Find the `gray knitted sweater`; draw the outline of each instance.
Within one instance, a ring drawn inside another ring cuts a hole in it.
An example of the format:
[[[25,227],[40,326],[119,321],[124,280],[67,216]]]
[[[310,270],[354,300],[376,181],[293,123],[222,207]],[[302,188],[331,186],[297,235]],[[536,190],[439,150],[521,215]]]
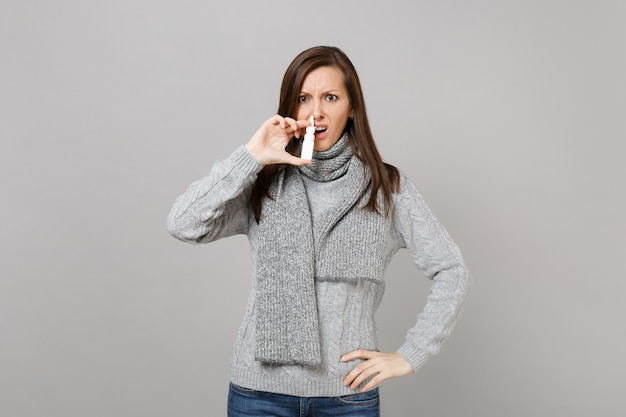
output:
[[[250,389],[307,397],[348,395],[354,392],[342,383],[345,376],[357,363],[341,363],[340,356],[356,349],[376,350],[379,345],[374,315],[384,294],[384,283],[369,280],[339,281],[316,280],[315,286],[320,332],[322,364],[318,366],[284,365],[268,365],[255,360],[255,325],[256,321],[255,296],[258,229],[249,201],[250,189],[262,167],[241,145],[227,159],[217,162],[206,177],[191,184],[185,193],[177,198],[168,218],[167,229],[175,238],[194,244],[205,243],[236,234],[246,234],[250,242],[253,269],[250,294],[231,362],[231,382]],[[416,370],[432,355],[438,352],[442,343],[453,327],[469,288],[469,276],[460,252],[445,230],[438,222],[414,186],[406,177],[402,176],[400,190],[394,197],[391,215],[386,218],[386,237],[385,259],[389,262],[396,251],[403,247],[407,249],[416,265],[433,283],[423,311],[418,315],[416,325],[408,330],[404,344],[397,350]],[[327,182],[317,182],[303,175],[304,184],[309,201],[313,224],[321,220],[325,210],[336,202],[337,190],[342,188],[342,178]]]

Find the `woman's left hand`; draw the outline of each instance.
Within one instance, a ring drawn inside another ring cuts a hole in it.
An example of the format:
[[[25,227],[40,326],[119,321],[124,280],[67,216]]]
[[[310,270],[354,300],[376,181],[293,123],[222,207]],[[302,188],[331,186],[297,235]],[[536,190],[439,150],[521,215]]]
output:
[[[407,375],[413,372],[413,369],[407,360],[398,353],[382,353],[377,351],[357,350],[346,354],[341,357],[341,362],[346,362],[358,359],[364,360],[349,373],[344,380],[344,385],[349,385],[351,389],[357,389],[368,377],[374,377],[362,388],[361,392],[366,392],[376,387],[383,381],[387,379]]]

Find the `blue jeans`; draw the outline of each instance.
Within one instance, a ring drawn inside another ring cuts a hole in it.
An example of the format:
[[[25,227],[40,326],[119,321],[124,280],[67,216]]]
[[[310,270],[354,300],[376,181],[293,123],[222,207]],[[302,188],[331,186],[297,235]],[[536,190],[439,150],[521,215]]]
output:
[[[324,417],[338,416],[347,417],[380,417],[380,410],[378,388],[365,393],[358,393],[346,396],[336,397],[300,397],[257,391],[243,388],[231,383],[228,398],[228,417],[303,417],[307,416]]]

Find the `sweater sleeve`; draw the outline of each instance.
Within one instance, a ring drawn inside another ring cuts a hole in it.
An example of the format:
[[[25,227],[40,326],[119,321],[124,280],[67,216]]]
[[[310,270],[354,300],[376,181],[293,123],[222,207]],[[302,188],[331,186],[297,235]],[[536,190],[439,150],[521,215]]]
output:
[[[217,162],[206,177],[191,184],[183,194],[176,199],[167,219],[167,229],[169,233],[178,239],[192,244],[207,243],[226,237],[247,232],[249,209],[249,192],[258,172],[262,169],[262,165],[241,145],[227,159]]]
[[[396,200],[393,219],[395,232],[400,245],[407,248],[415,264],[425,276],[433,281],[424,309],[418,316],[416,324],[407,333],[405,342],[397,351],[417,370],[430,356],[438,352],[441,345],[454,326],[470,287],[470,277],[459,250],[446,231],[437,220],[415,187],[407,178],[402,177],[400,192]]]

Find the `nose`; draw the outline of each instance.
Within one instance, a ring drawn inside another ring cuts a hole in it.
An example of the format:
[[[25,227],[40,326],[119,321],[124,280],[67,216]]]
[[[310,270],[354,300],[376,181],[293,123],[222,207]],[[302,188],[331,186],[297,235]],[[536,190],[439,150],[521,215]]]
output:
[[[313,106],[313,110],[312,114],[315,120],[320,120],[324,118],[324,116],[322,104],[321,100],[315,100]]]

